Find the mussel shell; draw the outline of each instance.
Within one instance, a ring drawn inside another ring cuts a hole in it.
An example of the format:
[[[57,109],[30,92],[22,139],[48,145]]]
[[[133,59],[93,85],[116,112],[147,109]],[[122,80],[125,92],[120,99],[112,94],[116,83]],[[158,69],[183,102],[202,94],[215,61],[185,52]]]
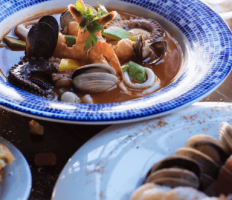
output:
[[[151,54],[148,58],[144,58],[143,55],[143,50],[144,52],[145,48],[148,48],[148,47],[145,41],[142,37],[143,36],[139,36],[136,40],[135,42],[134,49],[134,53],[137,58],[144,63],[153,64],[154,64],[161,60],[165,54],[165,53],[167,49],[167,42],[165,41],[157,41],[150,44],[149,47],[152,53]],[[146,44],[146,47],[145,46]]]
[[[56,34],[57,32],[57,38],[58,36],[59,30],[59,26],[57,21],[53,16],[45,15],[47,16],[43,16],[38,22],[38,23],[42,23],[41,22],[49,24],[55,31]]]
[[[26,54],[29,59],[32,57],[38,58],[41,57],[45,59],[51,58],[53,54],[57,45],[58,33],[57,29],[54,29],[52,26],[45,22],[40,22],[42,23],[35,24],[29,31],[28,36],[27,34],[26,50]],[[49,16],[53,18],[55,17]],[[53,23],[54,22],[50,23],[53,24]]]
[[[134,53],[139,60],[142,61],[143,61],[142,53],[144,45],[145,45],[145,42],[143,38],[141,37],[143,36],[139,36],[139,38],[138,36],[135,42],[134,49]]]
[[[201,176],[202,172],[200,167],[198,163],[195,161],[187,157],[176,155],[172,156],[170,156],[153,165],[153,166],[149,171],[147,174],[146,179],[148,178],[151,173],[161,169],[170,168],[174,168],[172,167],[178,168],[185,169],[190,171],[196,174],[199,179],[200,180],[201,180]]]
[[[156,41],[158,42],[153,42],[155,43],[150,44],[150,48],[151,48],[154,54],[153,54],[151,58],[147,61],[145,61],[150,63],[148,64],[154,64],[161,60],[165,54],[165,53],[167,49],[167,42],[165,41]]]

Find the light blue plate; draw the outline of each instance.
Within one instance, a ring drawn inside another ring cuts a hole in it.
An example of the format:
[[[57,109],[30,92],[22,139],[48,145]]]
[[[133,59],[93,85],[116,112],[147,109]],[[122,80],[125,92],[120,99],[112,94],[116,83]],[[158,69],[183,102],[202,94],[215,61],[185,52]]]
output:
[[[103,0],[99,2],[107,7],[125,10],[146,17],[154,18],[168,31],[174,36],[179,43],[184,53],[184,60],[182,69],[173,82],[165,88],[147,96],[125,102],[106,104],[96,104],[92,105],[80,104],[71,104],[50,100],[36,96],[17,88],[0,77],[0,107],[18,113],[35,118],[46,120],[68,123],[93,124],[107,124],[137,121],[151,118],[167,114],[188,106],[195,102],[200,100],[215,90],[226,78],[230,72],[232,63],[232,38],[231,32],[226,24],[218,15],[199,0],[158,0],[154,1],[142,0],[126,0],[122,1],[110,0]],[[45,0],[22,0],[18,2],[7,0],[0,1],[0,38],[6,33],[9,28],[31,16],[57,8],[65,7],[70,3],[75,3],[75,0],[61,0],[41,2]],[[85,4],[97,5],[97,1],[86,0]],[[0,54],[0,60],[5,58]]]
[[[232,104],[220,103],[196,103],[185,109],[164,117],[142,122],[111,126],[101,132],[92,138],[79,149],[69,160],[60,174],[53,192],[52,200],[62,200],[66,199],[71,200],[99,200],[103,199],[110,200],[129,200],[132,193],[135,189],[142,185],[149,169],[157,162],[173,154],[179,148],[183,147],[187,140],[192,136],[199,134],[205,134],[218,139],[218,129],[221,122],[226,121],[232,124]]]
[[[14,155],[15,159],[12,163],[6,166],[3,170],[3,179],[1,183],[0,184],[0,199],[3,200],[27,200],[29,196],[31,190],[32,182],[32,178],[30,169],[28,164],[26,160],[22,154],[14,145],[10,143],[6,140],[1,137],[0,138],[0,144],[2,144],[6,146],[12,153]]]

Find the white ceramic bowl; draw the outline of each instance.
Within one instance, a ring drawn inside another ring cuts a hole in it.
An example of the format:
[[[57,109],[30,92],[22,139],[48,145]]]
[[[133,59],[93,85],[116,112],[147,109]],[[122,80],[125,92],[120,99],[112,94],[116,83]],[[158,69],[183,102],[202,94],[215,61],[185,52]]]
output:
[[[97,200],[105,199],[114,200],[129,200],[131,195],[138,187],[142,185],[148,172],[153,165],[163,159],[174,154],[176,150],[184,146],[187,140],[191,137],[198,134],[205,134],[218,139],[218,129],[221,122],[226,121],[232,123],[232,103],[205,103],[197,103],[185,109],[164,117],[150,120],[142,122],[111,126],[97,134],[79,149],[69,160],[60,174],[53,192],[52,200],[61,200],[65,199],[72,200],[80,199]]]

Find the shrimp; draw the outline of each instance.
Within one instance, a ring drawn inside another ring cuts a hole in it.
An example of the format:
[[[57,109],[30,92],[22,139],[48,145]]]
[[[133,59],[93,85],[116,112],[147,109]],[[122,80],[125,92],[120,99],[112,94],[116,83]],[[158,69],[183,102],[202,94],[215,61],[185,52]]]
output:
[[[121,79],[123,75],[123,74],[120,63],[117,56],[110,45],[104,40],[102,36],[101,31],[95,33],[98,37],[98,41],[93,48],[89,51],[84,49],[85,45],[85,41],[89,35],[89,32],[82,33],[83,28],[78,30],[76,44],[71,47],[67,47],[65,43],[65,36],[61,33],[59,33],[58,41],[54,54],[55,57],[69,58],[76,59],[91,60],[91,62],[96,63],[101,63],[108,64],[108,61],[112,67],[116,70],[117,74],[120,78]],[[101,25],[105,26],[111,22],[114,18],[116,16],[117,12],[113,11],[108,14],[104,16],[97,19],[98,24]],[[79,25],[82,20],[82,17],[80,12],[77,10],[75,6],[70,4],[68,7],[71,13]],[[84,3],[83,2],[79,0],[80,3]]]
[[[118,58],[122,60],[128,60],[133,56],[134,50],[134,43],[136,43],[128,39],[123,39],[119,41],[117,45],[113,46],[113,49]]]

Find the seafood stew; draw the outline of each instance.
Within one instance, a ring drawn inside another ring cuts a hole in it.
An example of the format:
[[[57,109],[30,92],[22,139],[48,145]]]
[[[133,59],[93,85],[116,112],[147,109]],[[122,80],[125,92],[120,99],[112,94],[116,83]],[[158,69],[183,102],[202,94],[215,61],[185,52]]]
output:
[[[5,61],[11,64],[8,76],[8,80],[14,85],[29,92],[52,99],[75,103],[108,103],[124,101],[141,97],[156,91],[166,86],[172,82],[178,73],[180,69],[182,61],[182,53],[180,47],[173,37],[163,29],[159,23],[152,19],[147,19],[117,10],[117,12],[106,8],[102,5],[96,10],[90,6],[84,5],[82,1],[78,1],[79,9],[78,11],[77,6],[69,5],[67,9],[60,15],[47,16],[21,24],[11,31],[16,35],[8,34],[5,38],[13,37],[23,41],[27,38],[24,46],[15,48],[18,44],[16,40],[16,46],[6,40],[7,47],[0,49],[2,54],[21,56],[20,62],[16,64],[11,61]],[[91,30],[92,25],[97,31],[92,34]],[[87,26],[88,22],[91,22],[88,30]],[[87,23],[84,21],[88,15]],[[79,11],[83,9],[82,13]]]

